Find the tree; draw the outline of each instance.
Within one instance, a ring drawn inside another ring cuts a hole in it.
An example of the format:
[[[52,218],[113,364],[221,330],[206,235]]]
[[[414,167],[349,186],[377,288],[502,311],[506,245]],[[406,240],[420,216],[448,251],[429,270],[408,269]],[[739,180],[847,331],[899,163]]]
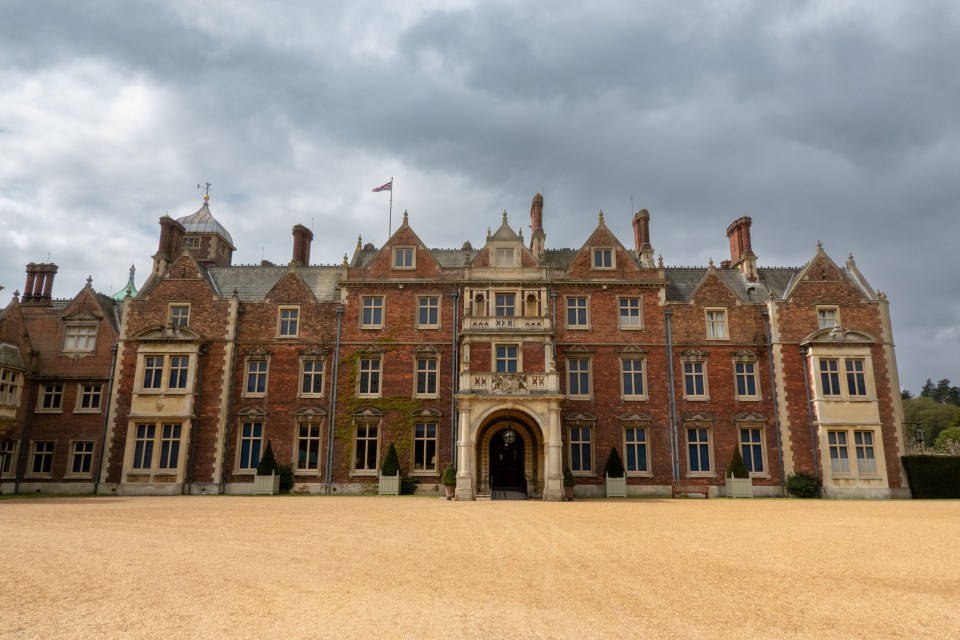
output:
[[[398,475],[400,472],[400,466],[398,456],[393,442],[391,441],[387,454],[381,466],[381,475],[385,477],[392,477]]]
[[[945,404],[960,405],[960,387],[950,385],[950,380],[945,378],[940,380],[935,386],[928,377],[922,388],[919,396],[929,398],[940,404]]]
[[[613,447],[610,452],[604,471],[605,475],[611,478],[623,478],[625,475],[624,465],[616,447]]]
[[[264,453],[257,466],[256,475],[263,476],[270,476],[275,474],[279,474],[280,471],[273,452],[271,442],[269,439]]]
[[[948,453],[955,455],[960,452],[960,426],[952,426],[942,431],[937,437],[935,441],[935,447]]]
[[[912,393],[907,389],[903,389],[901,392],[901,399],[904,400],[908,400],[913,398],[914,397]]]
[[[904,417],[904,423],[919,425],[923,430],[925,443],[934,443],[941,432],[948,428],[957,424],[960,419],[960,407],[950,404],[942,404],[928,396],[923,396],[903,401]]]
[[[749,472],[744,463],[739,446],[736,446],[730,463],[727,470],[727,476],[729,477],[745,479],[750,477]]]

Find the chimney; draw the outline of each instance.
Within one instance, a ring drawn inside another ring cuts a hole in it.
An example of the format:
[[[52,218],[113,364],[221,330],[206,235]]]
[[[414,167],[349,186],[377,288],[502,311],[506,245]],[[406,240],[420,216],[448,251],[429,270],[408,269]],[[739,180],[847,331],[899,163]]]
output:
[[[159,276],[182,251],[183,236],[185,231],[182,225],[170,217],[166,215],[158,219],[161,229],[158,250],[153,257],[154,263],[153,276]]]
[[[58,270],[58,265],[51,263],[29,263],[26,267],[27,276],[21,303],[35,305],[50,304],[54,277]]]
[[[727,229],[727,236],[730,242],[731,265],[739,269],[749,281],[757,281],[756,266],[756,257],[752,249],[750,231],[752,220],[749,216],[743,216],[734,221]]]
[[[650,216],[648,210],[642,208],[634,216],[632,222],[634,230],[636,252],[643,266],[649,267],[653,267],[653,249],[650,242],[649,223]]]
[[[543,256],[545,248],[545,233],[543,229],[543,197],[540,193],[536,193],[532,200],[530,214],[531,222],[530,227],[532,231],[530,249],[538,259]]]
[[[40,295],[42,302],[49,304],[52,298],[52,289],[55,275],[58,271],[58,265],[51,263],[40,265],[44,274],[44,284],[42,292]],[[35,285],[35,296],[39,289],[39,285]]]
[[[292,232],[294,239],[292,261],[303,266],[309,266],[310,262],[310,253],[311,243],[314,237],[311,230],[301,224],[298,224],[293,227]]]
[[[35,283],[37,264],[30,262],[26,267],[26,272],[27,276],[21,300],[22,303],[28,303],[32,302],[33,294]]]

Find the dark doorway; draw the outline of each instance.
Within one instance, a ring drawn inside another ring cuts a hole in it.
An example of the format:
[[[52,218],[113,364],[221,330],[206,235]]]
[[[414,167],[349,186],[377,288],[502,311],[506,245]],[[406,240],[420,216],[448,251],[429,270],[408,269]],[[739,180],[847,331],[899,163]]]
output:
[[[524,466],[524,441],[513,428],[509,427],[498,431],[492,438],[490,444],[490,463],[491,499],[527,499],[527,485]]]

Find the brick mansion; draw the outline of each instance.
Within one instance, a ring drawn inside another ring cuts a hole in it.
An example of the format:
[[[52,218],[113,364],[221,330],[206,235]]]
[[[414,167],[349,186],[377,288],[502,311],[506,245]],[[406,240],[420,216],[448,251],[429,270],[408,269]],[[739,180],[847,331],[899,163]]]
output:
[[[859,271],[852,256],[838,263],[818,244],[802,267],[760,267],[751,242],[751,217],[738,217],[726,229],[730,258],[700,267],[669,267],[655,254],[648,211],[635,213],[629,247],[612,234],[601,212],[578,250],[549,248],[543,197],[535,195],[530,206],[528,241],[505,213],[491,221],[483,245],[433,250],[423,243],[408,214],[382,247],[361,243],[336,266],[311,264],[312,230],[294,225],[289,264],[233,265],[234,240],[205,202],[192,216],[161,218],[152,271],[138,290],[132,281],[114,297],[94,291],[90,279],[71,300],[52,299],[56,264],[27,264],[26,283],[0,313],[0,488],[4,493],[65,492],[131,495],[251,493],[257,464],[269,441],[279,463],[291,465],[297,490],[319,493],[375,492],[378,470],[392,442],[404,475],[419,479],[418,493],[437,493],[446,463],[457,465],[456,499],[473,500],[506,488],[543,500],[561,500],[565,467],[575,475],[577,496],[603,496],[606,456],[616,447],[624,462],[628,495],[670,495],[671,483],[688,480],[705,483],[712,495],[724,495],[724,475],[736,449],[742,454],[756,495],[781,496],[787,475],[803,470],[820,476],[826,497],[907,497],[900,393],[888,301]]]

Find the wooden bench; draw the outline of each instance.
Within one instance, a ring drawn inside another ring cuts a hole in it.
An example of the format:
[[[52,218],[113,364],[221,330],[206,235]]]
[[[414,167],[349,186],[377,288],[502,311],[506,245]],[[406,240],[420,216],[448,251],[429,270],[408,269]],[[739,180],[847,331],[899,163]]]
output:
[[[675,500],[679,494],[690,494],[699,493],[704,495],[705,499],[709,499],[709,488],[705,483],[690,481],[676,481],[671,483],[672,496]]]

